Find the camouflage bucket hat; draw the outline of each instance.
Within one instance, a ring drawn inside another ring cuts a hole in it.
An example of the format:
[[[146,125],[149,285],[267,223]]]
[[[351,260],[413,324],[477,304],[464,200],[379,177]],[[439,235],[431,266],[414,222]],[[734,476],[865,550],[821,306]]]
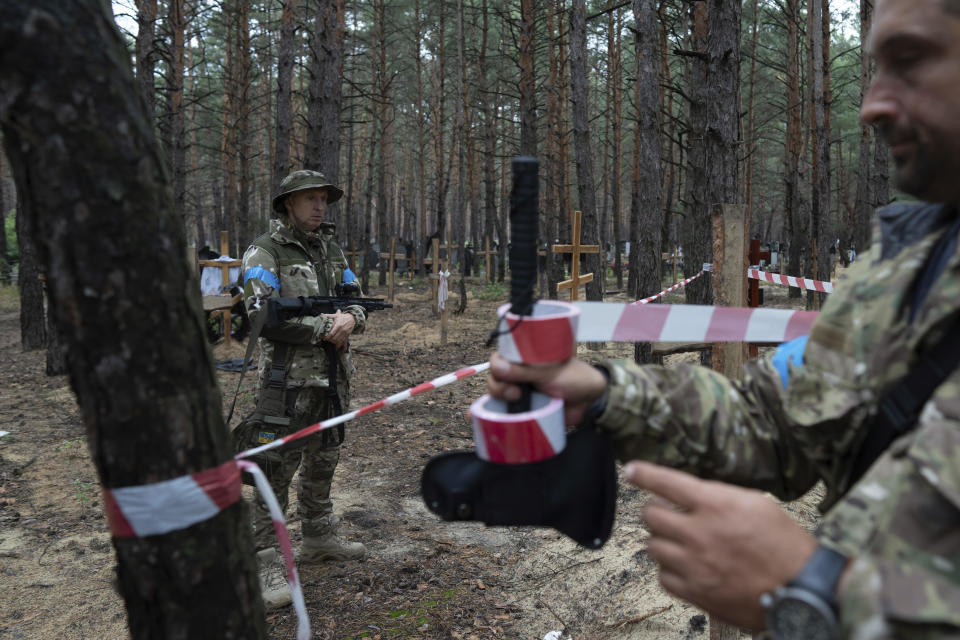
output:
[[[324,175],[316,171],[308,170],[298,170],[286,176],[280,183],[278,190],[272,201],[273,210],[280,215],[287,212],[283,205],[284,199],[293,192],[315,188],[325,188],[328,193],[328,203],[332,203],[340,199],[343,194],[343,190],[328,181]]]

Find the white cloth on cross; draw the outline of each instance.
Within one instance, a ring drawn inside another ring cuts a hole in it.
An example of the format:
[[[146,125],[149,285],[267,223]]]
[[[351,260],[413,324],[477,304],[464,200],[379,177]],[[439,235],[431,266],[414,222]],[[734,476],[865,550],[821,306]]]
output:
[[[204,266],[201,271],[201,276],[200,287],[203,296],[213,296],[223,293],[239,280],[240,274],[240,267],[229,267],[229,284],[224,286],[222,282],[222,267]],[[237,259],[229,256],[221,256],[215,259],[219,262],[229,262]]]
[[[450,270],[441,270],[438,274],[439,279],[438,294],[438,310],[440,311],[444,310],[446,301],[449,297],[448,279],[451,274]]]

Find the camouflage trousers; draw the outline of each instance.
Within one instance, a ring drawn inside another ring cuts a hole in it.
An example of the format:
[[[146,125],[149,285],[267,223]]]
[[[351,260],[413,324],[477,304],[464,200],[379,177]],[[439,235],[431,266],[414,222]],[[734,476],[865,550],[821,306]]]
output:
[[[286,514],[289,501],[289,489],[293,478],[299,467],[299,474],[297,486],[298,511],[304,536],[319,536],[333,531],[332,502],[330,498],[330,491],[334,473],[340,457],[340,449],[335,426],[324,439],[324,431],[309,437],[306,446],[294,449],[282,448],[276,451],[280,454],[280,461],[269,465],[263,470],[276,496],[282,511]],[[304,388],[298,394],[294,410],[294,414],[289,433],[332,416],[331,400],[323,388]],[[273,522],[264,500],[257,491],[251,510],[256,550],[277,546]]]

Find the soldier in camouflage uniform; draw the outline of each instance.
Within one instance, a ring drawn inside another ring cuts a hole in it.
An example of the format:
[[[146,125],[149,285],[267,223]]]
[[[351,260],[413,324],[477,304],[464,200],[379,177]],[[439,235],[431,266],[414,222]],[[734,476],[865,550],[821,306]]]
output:
[[[299,170],[284,178],[272,203],[278,218],[271,220],[269,231],[255,239],[243,256],[244,301],[252,322],[264,309],[268,297],[333,296],[336,284],[344,281],[345,274],[354,279],[336,239],[334,225],[323,221],[326,205],[339,199],[343,192],[317,171]],[[267,442],[348,410],[350,377],[354,371],[347,340],[350,335],[365,330],[365,313],[361,307],[355,305],[335,314],[291,319],[278,328],[264,328],[260,340],[258,412],[262,410],[270,369],[279,353],[284,364],[282,413],[291,419],[288,426],[276,427],[267,424],[256,432],[258,443]],[[287,447],[276,450],[264,469],[281,506],[286,511],[290,483],[299,466],[298,494],[303,543],[299,558],[300,562],[357,559],[366,554],[363,544],[344,541],[337,536],[329,491],[340,454],[343,430],[330,429],[308,439],[303,448]],[[266,604],[277,606],[289,603],[289,593],[283,580],[277,580],[274,528],[265,504],[259,494],[253,508],[254,539],[263,559],[262,580]],[[335,395],[329,388],[335,379]],[[327,355],[336,352],[334,362]]]
[[[921,353],[948,332],[957,332],[960,315],[960,214],[960,3],[955,0],[878,0],[869,48],[877,61],[876,77],[860,111],[863,122],[878,125],[893,150],[899,188],[938,204],[893,205],[878,212],[871,250],[864,252],[840,280],[806,339],[782,346],[771,359],[748,362],[743,380],[733,381],[698,365],[663,367],[607,362],[595,368],[577,359],[553,368],[511,364],[495,353],[491,361],[490,393],[509,401],[521,395],[515,382],[526,381],[566,401],[568,423],[577,424],[588,413],[611,439],[628,480],[658,496],[645,507],[649,552],[659,563],[661,584],[670,592],[735,625],[756,630],[767,626],[760,597],[793,579],[825,548],[841,558],[832,596],[838,619],[835,638],[960,638],[960,370],[948,375],[925,404],[914,429],[894,441],[856,482],[851,481],[852,465],[867,434],[884,388],[905,375]],[[824,482],[823,523],[814,536],[807,533],[760,491],[791,501],[820,482]],[[811,637],[813,632],[801,630],[794,637]]]

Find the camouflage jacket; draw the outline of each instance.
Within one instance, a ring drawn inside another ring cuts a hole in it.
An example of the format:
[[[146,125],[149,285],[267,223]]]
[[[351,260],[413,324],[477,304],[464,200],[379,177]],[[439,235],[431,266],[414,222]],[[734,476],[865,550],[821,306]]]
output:
[[[743,380],[732,381],[704,367],[683,365],[669,368],[606,362],[611,377],[607,407],[598,424],[612,436],[619,459],[643,459],[687,470],[701,476],[768,491],[785,500],[796,499],[822,479],[826,488],[823,523],[817,535],[822,543],[855,559],[838,592],[842,638],[957,638],[960,634],[960,371],[955,371],[939,386],[923,409],[917,428],[897,440],[851,488],[850,470],[885,387],[905,374],[920,352],[957,326],[960,305],[960,252],[955,252],[910,321],[911,301],[917,279],[938,240],[952,230],[956,214],[950,206],[898,205],[879,212],[873,245],[842,276],[811,330],[801,365],[778,371],[771,358],[748,362]]]
[[[342,281],[347,262],[334,234],[334,225],[325,223],[314,233],[304,235],[274,218],[269,231],[256,238],[243,256],[243,274],[245,307],[252,323],[261,311],[265,312],[265,300],[272,296],[290,297],[335,295],[334,286]],[[287,355],[286,387],[292,388],[329,386],[328,363],[322,339],[331,328],[333,322],[324,316],[306,317],[285,321],[278,329],[264,329],[259,341],[260,350],[259,373],[262,388],[265,373],[272,364],[275,342],[286,342],[292,346]],[[350,353],[348,349],[340,352],[341,375],[349,378],[354,370]],[[347,309],[357,322],[353,334],[364,332],[365,316],[362,307],[354,306]]]

